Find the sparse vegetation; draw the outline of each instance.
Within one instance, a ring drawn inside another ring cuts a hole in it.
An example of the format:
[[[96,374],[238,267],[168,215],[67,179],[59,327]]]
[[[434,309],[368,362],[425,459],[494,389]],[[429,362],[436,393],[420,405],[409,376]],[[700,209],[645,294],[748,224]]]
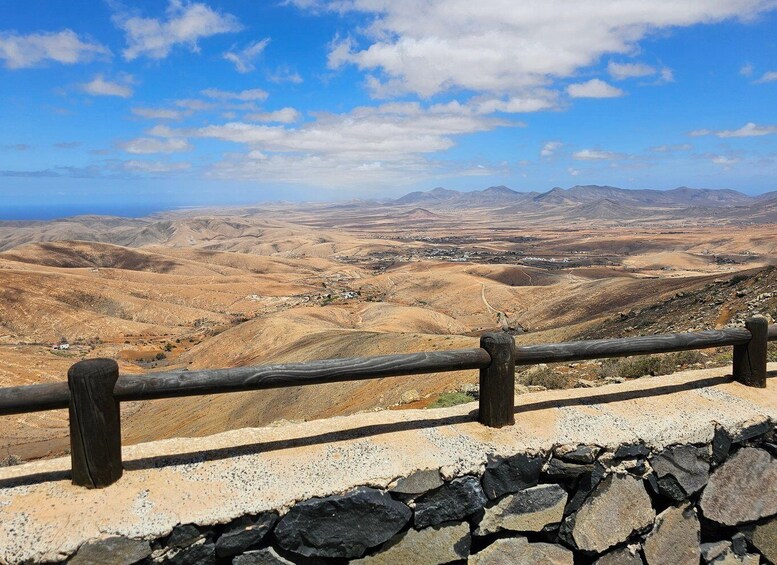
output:
[[[18,465],[23,462],[18,456],[8,453],[4,458],[0,458],[0,467],[6,467]]]
[[[477,399],[468,393],[459,391],[449,392],[442,393],[434,403],[430,404],[428,408],[443,408],[471,402]]]
[[[553,368],[549,366],[542,365],[524,372],[518,376],[518,382],[525,386],[542,386],[548,389],[562,389],[568,386],[567,378],[562,374]]]
[[[654,376],[670,374],[680,368],[704,362],[705,358],[699,351],[692,350],[660,355],[652,355],[622,358],[618,359],[606,359],[599,371],[600,378],[636,378],[649,375]]]

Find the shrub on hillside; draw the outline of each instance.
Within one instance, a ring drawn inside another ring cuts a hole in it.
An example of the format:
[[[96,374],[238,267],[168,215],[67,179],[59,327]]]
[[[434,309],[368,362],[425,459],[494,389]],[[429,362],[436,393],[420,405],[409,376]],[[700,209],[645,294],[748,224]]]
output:
[[[540,366],[524,372],[518,376],[518,382],[523,385],[528,386],[542,386],[548,389],[560,389],[567,388],[568,384],[567,379],[564,375],[547,366]]]
[[[448,392],[442,393],[436,401],[428,406],[428,408],[443,408],[471,402],[476,400],[473,396],[464,392],[456,391],[454,392]]]

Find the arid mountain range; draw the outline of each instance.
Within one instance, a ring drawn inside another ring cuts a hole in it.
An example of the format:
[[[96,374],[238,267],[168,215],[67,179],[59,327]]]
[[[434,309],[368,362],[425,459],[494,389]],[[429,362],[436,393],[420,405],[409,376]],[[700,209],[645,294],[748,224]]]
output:
[[[469,194],[438,189],[386,202],[275,204],[237,208],[170,212],[134,219],[87,215],[47,222],[0,222],[0,386],[64,380],[68,366],[84,357],[116,358],[123,373],[210,368],[475,346],[481,331],[510,330],[521,343],[548,342],[585,337],[689,330],[738,323],[744,314],[761,313],[777,316],[774,270],[768,270],[777,260],[776,194],[753,198],[729,190],[626,191],[609,187],[578,187],[525,195],[500,186]],[[444,392],[478,380],[474,371],[258,392],[135,403],[122,406],[125,443],[175,436],[203,435],[231,428],[324,417],[382,408],[427,405]],[[47,412],[0,418],[0,452],[30,458],[62,453],[67,449],[67,412]],[[63,340],[71,346],[66,351],[51,348]]]

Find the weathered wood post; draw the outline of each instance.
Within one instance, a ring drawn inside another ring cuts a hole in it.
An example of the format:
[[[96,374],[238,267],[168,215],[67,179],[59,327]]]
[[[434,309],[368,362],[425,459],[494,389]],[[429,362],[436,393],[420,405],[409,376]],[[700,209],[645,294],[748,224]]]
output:
[[[497,428],[514,424],[514,413],[515,369],[514,350],[515,346],[513,337],[506,333],[486,333],[480,337],[480,347],[486,350],[492,358],[489,366],[480,370],[479,380],[480,384],[478,421],[485,425]]]
[[[68,385],[70,393],[69,418],[71,453],[72,483],[89,488],[104,488],[118,480],[122,474],[120,415],[119,402],[113,397],[113,389],[119,375],[118,363],[110,359],[92,359],[79,362],[69,368],[68,375]]]
[[[752,338],[747,344],[734,346],[733,357],[733,375],[734,379],[748,386],[762,388],[766,388],[766,376],[768,333],[768,321],[762,317],[751,317],[746,320],[745,327],[751,332]]]

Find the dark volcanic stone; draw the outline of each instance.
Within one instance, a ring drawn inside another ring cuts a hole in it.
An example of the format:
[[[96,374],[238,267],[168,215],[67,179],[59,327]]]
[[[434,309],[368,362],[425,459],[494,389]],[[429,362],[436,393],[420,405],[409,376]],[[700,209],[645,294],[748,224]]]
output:
[[[277,513],[271,512],[255,517],[245,516],[231,522],[216,542],[216,556],[221,557],[227,557],[237,555],[259,544],[275,524],[278,518]]]
[[[610,475],[600,483],[578,511],[564,522],[561,529],[567,532],[571,530],[571,536],[574,543],[580,550],[593,553],[602,553],[611,547],[623,543],[635,532],[643,530],[652,524],[655,517],[650,498],[643,485],[643,481],[630,475]]]
[[[762,435],[766,434],[772,430],[772,425],[768,419],[760,422],[756,422],[746,426],[743,429],[736,433],[733,439],[734,443],[742,443]]]
[[[434,469],[418,471],[398,481],[395,487],[389,490],[393,493],[416,495],[430,491],[443,485],[439,470]]]
[[[777,514],[777,496],[770,496],[766,493],[777,493],[777,460],[761,449],[746,447],[738,451],[712,474],[700,499],[700,507],[705,517],[718,523],[730,526],[757,520]]]
[[[724,461],[728,456],[732,443],[732,438],[725,428],[718,426],[715,430],[712,443],[712,460],[714,464],[718,465]]]
[[[569,463],[560,459],[552,458],[545,469],[545,473],[550,477],[557,479],[574,479],[586,473],[591,473],[594,469],[594,465],[588,464]]]
[[[437,525],[443,522],[460,520],[482,509],[487,501],[479,482],[474,476],[465,476],[453,480],[442,487],[423,496],[416,500],[414,521],[416,528],[422,528],[428,526]]]
[[[632,458],[641,456],[643,457],[648,455],[651,451],[643,444],[632,444],[628,445],[622,445],[617,448],[614,454],[614,457],[619,459]]]
[[[482,488],[488,498],[492,500],[500,497],[506,494],[516,492],[537,485],[544,462],[543,457],[533,457],[520,454],[503,460],[489,461],[482,479]]]
[[[709,464],[707,460],[707,448],[698,448],[688,445],[684,445],[667,449],[655,456],[651,461],[652,466],[656,474],[656,483],[660,493],[678,502],[697,492],[703,488],[709,477]]]
[[[171,557],[165,560],[164,563],[172,565],[214,565],[216,561],[215,550],[215,544],[211,543],[198,543],[190,546],[183,549]]]
[[[78,565],[104,565],[108,563],[119,565],[131,565],[151,555],[151,548],[148,541],[131,539],[120,536],[116,536],[95,542],[82,545],[74,557],[68,562]]]
[[[277,552],[272,548],[265,548],[260,550],[250,551],[236,557],[232,561],[232,565],[294,565],[292,562],[277,554]]]
[[[632,553],[628,547],[623,547],[607,553],[594,562],[594,565],[644,565],[644,562],[639,552]]]
[[[183,548],[188,546],[199,540],[203,535],[199,529],[194,524],[185,524],[174,527],[165,544],[166,547],[171,548]]]
[[[573,449],[560,448],[555,451],[555,456],[560,459],[570,462],[577,463],[589,464],[594,462],[601,448],[584,445],[579,445]]]
[[[764,442],[761,446],[763,449],[770,453],[773,457],[777,458],[777,444],[768,442]]]
[[[375,489],[362,487],[343,495],[311,499],[297,504],[282,518],[275,529],[275,536],[281,548],[309,557],[330,557],[353,558],[362,556],[367,549],[385,542],[401,530],[410,520],[412,513],[406,505],[393,499],[386,493]]]
[[[569,500],[565,509],[565,515],[571,514],[580,508],[590,494],[604,477],[605,470],[603,466],[596,464],[593,471],[580,476],[577,487],[573,495]]]

